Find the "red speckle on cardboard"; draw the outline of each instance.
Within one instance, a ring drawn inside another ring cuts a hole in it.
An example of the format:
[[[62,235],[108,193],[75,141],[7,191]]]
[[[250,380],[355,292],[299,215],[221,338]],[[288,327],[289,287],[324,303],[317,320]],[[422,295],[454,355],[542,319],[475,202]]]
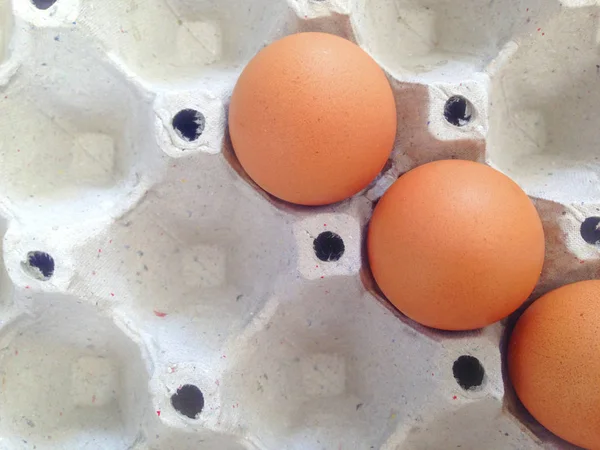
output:
[[[159,317],[163,318],[163,317],[167,316],[167,313],[162,312],[155,310],[153,311],[156,316]]]
[[[453,400],[457,400],[457,396],[455,394],[453,397]]]
[[[160,410],[159,410],[156,411],[157,416],[159,416],[160,418],[161,412]]]

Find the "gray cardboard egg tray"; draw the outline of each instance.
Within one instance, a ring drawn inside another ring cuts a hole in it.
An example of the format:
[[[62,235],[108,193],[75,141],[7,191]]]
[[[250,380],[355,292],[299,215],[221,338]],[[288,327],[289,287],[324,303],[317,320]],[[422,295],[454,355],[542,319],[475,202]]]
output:
[[[3,236],[0,275],[0,449],[312,450],[573,449],[541,428],[518,403],[503,371],[503,350],[513,317],[481,330],[459,334],[427,329],[407,320],[379,295],[364,260],[364,233],[375,201],[405,171],[432,160],[454,158],[484,161],[515,179],[537,203],[547,236],[547,260],[535,297],[564,283],[599,277],[599,126],[600,104],[599,5],[589,0],[320,0],[1,0],[0,224]],[[281,36],[300,31],[326,31],[355,41],[386,70],[397,99],[399,131],[394,151],[384,173],[360,195],[330,207],[306,208],[285,204],[261,192],[240,169],[227,136],[227,105],[240,70],[258,50]],[[314,249],[337,233],[345,249],[322,262]]]

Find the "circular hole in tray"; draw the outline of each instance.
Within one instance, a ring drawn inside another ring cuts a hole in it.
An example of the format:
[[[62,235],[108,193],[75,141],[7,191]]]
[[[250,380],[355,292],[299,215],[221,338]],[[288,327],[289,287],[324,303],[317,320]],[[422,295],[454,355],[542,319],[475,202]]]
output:
[[[174,117],[172,121],[172,124],[179,137],[187,141],[194,141],[198,139],[204,131],[205,125],[205,118],[203,114],[198,111],[191,109],[185,109],[178,112]]]
[[[46,281],[50,279],[54,273],[55,267],[55,263],[53,257],[46,252],[38,251],[31,251],[27,253],[26,259],[22,263],[24,270],[31,276],[42,281]]]
[[[476,389],[482,385],[485,375],[485,371],[482,365],[478,359],[469,355],[462,355],[454,362],[452,370],[453,370],[453,374],[457,382],[463,389],[468,390]]]
[[[57,0],[32,0],[32,2],[36,8],[40,9],[41,10],[46,10],[48,9],[55,4]]]
[[[319,260],[327,262],[330,261],[338,261],[343,255],[345,250],[345,246],[342,238],[337,234],[329,231],[320,233],[313,241],[313,247],[316,255]]]
[[[444,107],[444,115],[447,121],[454,126],[461,127],[467,125],[472,120],[474,108],[470,101],[461,96],[452,96],[447,101]]]
[[[600,243],[600,217],[588,217],[582,222],[580,229],[580,233],[582,237],[587,243],[596,245]]]
[[[201,412],[204,406],[204,397],[199,388],[193,385],[186,384],[180,387],[175,394],[171,395],[171,403],[175,410],[187,417],[195,420]]]

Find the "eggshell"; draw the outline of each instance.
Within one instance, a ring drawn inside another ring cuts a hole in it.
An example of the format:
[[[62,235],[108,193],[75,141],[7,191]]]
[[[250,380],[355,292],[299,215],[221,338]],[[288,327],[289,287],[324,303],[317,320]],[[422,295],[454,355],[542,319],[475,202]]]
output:
[[[368,230],[368,256],[374,278],[385,295],[400,311],[423,325],[446,330],[466,330],[479,328],[495,322],[516,310],[531,293],[539,277],[543,265],[545,244],[542,224],[535,207],[525,193],[510,178],[487,166],[470,161],[449,160],[434,162],[418,167],[399,178],[385,194],[376,207]]]
[[[557,435],[573,444],[588,449],[600,450],[600,280],[580,282],[564,286],[543,296],[532,304],[518,320],[509,342],[508,361],[509,376],[519,398],[530,413],[543,425]]]
[[[307,205],[320,205],[336,202],[352,196],[367,186],[384,167],[394,144],[397,120],[394,96],[385,74],[373,59],[353,43],[333,35],[321,33],[301,33],[286,37],[270,45],[257,54],[243,71],[233,91],[229,112],[229,129],[234,150],[242,166],[251,178],[266,191],[286,201]]]

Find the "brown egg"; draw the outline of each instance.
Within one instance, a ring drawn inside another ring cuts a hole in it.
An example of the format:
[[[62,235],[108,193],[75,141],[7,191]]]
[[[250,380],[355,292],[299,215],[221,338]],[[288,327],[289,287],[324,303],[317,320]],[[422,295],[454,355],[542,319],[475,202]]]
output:
[[[234,150],[243,168],[256,183],[274,196],[293,203],[308,205],[328,204],[348,198],[366,187],[383,168],[393,147],[397,122],[394,96],[385,74],[373,59],[356,45],[337,36],[321,33],[302,33],[289,36],[270,45],[257,54],[244,69],[233,91],[229,112],[229,127]]]
[[[374,278],[385,295],[404,314],[423,325],[446,330],[466,330],[480,328],[499,320],[517,309],[530,294],[537,283],[543,265],[545,244],[542,224],[534,206],[525,193],[510,178],[487,166],[469,161],[450,160],[434,162],[418,167],[399,178],[377,204],[370,225],[368,235],[368,256]]]
[[[600,280],[574,283],[557,289],[543,296],[532,304],[519,319],[510,339],[508,355],[509,376],[518,396],[530,413],[544,426],[557,435],[575,445],[595,450],[600,448]]]

